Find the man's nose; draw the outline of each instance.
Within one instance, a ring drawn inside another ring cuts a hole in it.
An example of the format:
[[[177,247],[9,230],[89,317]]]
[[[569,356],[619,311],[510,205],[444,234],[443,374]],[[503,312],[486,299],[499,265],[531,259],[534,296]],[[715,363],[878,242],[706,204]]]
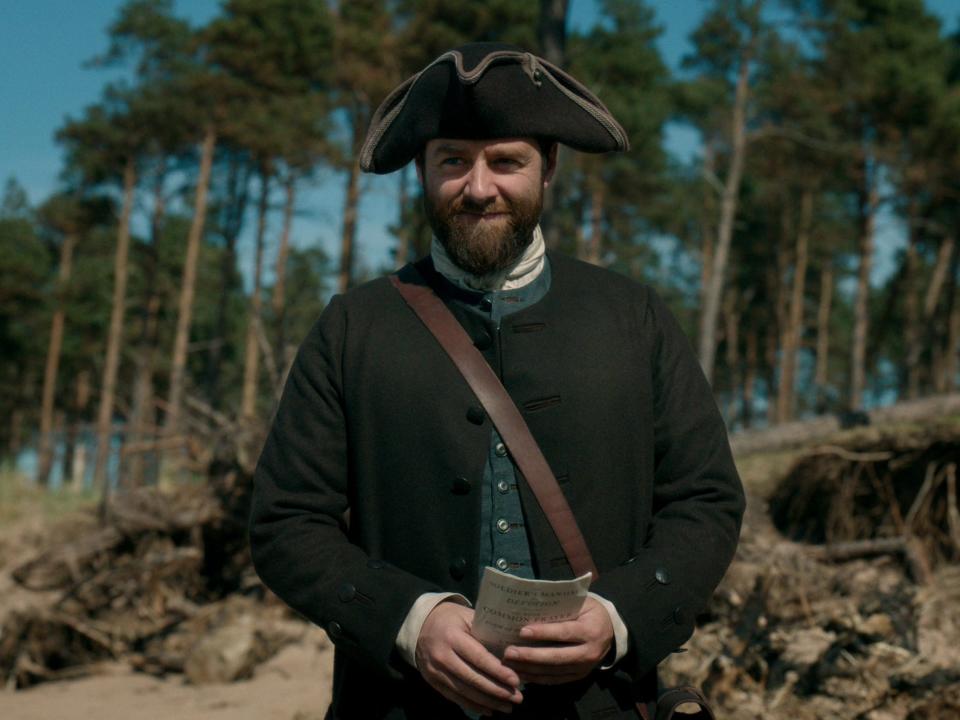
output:
[[[474,202],[486,204],[492,201],[498,192],[494,176],[489,167],[482,161],[476,161],[472,166],[467,176],[464,191],[465,196]]]

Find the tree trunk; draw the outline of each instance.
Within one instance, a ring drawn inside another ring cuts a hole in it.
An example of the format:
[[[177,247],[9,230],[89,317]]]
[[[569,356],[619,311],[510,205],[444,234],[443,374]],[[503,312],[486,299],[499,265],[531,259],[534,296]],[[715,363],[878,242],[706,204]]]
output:
[[[296,199],[296,177],[290,173],[285,184],[285,201],[281,233],[275,266],[275,281],[271,300],[274,320],[277,330],[276,348],[278,352],[285,352],[286,339],[285,330],[285,292],[287,264],[289,255],[289,246]]]
[[[780,422],[780,399],[783,393],[783,365],[784,355],[783,350],[787,342],[786,336],[789,324],[789,299],[788,278],[795,241],[791,219],[791,210],[788,198],[784,196],[780,211],[780,230],[776,246],[775,259],[775,272],[768,274],[771,297],[774,297],[775,319],[775,333],[770,333],[776,337],[776,347],[771,351],[770,358],[774,365],[774,370],[771,374],[771,382],[776,381],[776,385],[771,385],[770,410],[769,417],[771,423]]]
[[[746,348],[745,355],[744,387],[743,392],[742,423],[743,429],[749,429],[752,424],[752,413],[758,366],[758,339],[756,327],[750,327],[746,334],[745,341]]]
[[[908,241],[904,262],[904,318],[903,329],[905,345],[904,369],[906,377],[906,396],[908,400],[916,399],[920,393],[921,328],[919,327],[920,315],[919,268],[920,264],[919,249],[919,230],[917,222],[916,201],[911,201],[908,211]]]
[[[141,327],[136,362],[133,399],[128,436],[134,444],[145,444],[155,432],[156,421],[153,376],[158,340],[159,315],[161,299],[157,291],[156,279],[158,272],[159,251],[166,206],[164,192],[166,174],[166,160],[161,160],[154,183],[154,203],[151,224],[150,244],[147,250],[144,270],[145,284],[145,300],[141,313]],[[127,487],[139,487],[145,483],[145,467],[152,454],[137,451],[122,459],[123,477]]]
[[[952,393],[956,386],[956,378],[958,367],[958,356],[960,356],[960,303],[954,302],[949,317],[949,325],[945,349],[942,375],[943,379],[941,384],[943,393]]]
[[[703,197],[703,215],[701,221],[702,246],[701,253],[701,270],[700,303],[701,309],[706,307],[713,269],[715,232],[712,221],[715,213],[715,190],[711,182],[705,182]],[[706,142],[704,149],[703,171],[705,176],[711,179],[715,177],[716,169],[716,156],[715,139],[712,138]]]
[[[724,185],[713,267],[701,317],[699,345],[699,357],[707,380],[712,383],[714,370],[716,346],[716,331],[721,299],[730,250],[746,151],[746,109],[748,96],[749,56],[744,52],[739,69],[732,114],[731,139],[731,156],[730,165]]]
[[[540,5],[537,31],[542,57],[551,63],[561,68],[565,66],[565,54],[566,22],[569,0],[540,0]]]
[[[114,407],[125,311],[130,231],[130,222],[136,178],[135,164],[132,157],[127,160],[123,178],[123,204],[118,228],[114,275],[114,286],[108,339],[101,384],[100,403],[97,422],[97,451],[94,475],[94,485],[101,491],[101,503],[105,504],[110,490],[107,471],[111,440],[112,420]]]
[[[796,409],[796,371],[801,340],[803,333],[803,313],[809,240],[813,211],[813,193],[809,190],[804,190],[801,199],[800,221],[796,239],[793,282],[783,347],[782,348],[781,374],[778,398],[778,422],[786,422],[794,417]]]
[[[821,414],[828,411],[826,395],[828,379],[830,330],[829,323],[832,303],[833,285],[833,267],[831,259],[827,258],[821,271],[819,300],[817,318],[816,363],[815,378],[814,382],[816,390],[816,413]]]
[[[207,208],[207,195],[216,139],[216,132],[212,125],[207,127],[202,144],[201,160],[194,204],[194,212],[187,240],[187,247],[179,300],[177,324],[171,366],[169,392],[165,423],[165,432],[169,437],[179,433],[184,391],[187,350],[192,317],[199,249],[204,227]]]
[[[737,418],[737,412],[739,391],[737,374],[739,366],[739,313],[737,307],[737,291],[733,288],[729,288],[725,294],[723,309],[725,332],[726,362],[730,380],[730,396],[727,415],[727,423],[729,427],[733,427]]]
[[[541,56],[549,62],[561,68],[566,67],[566,24],[569,0],[540,0],[537,32]],[[556,221],[557,187],[553,186],[544,195],[540,222],[545,236],[545,242],[549,248],[556,249],[560,239],[560,229]]]
[[[208,402],[215,408],[219,407],[221,398],[220,385],[222,360],[229,330],[230,301],[236,286],[237,251],[236,245],[244,224],[249,193],[251,166],[246,156],[236,151],[230,155],[229,173],[226,180],[227,198],[220,223],[224,246],[219,265],[219,280],[214,337],[207,354],[204,375],[204,385]]]
[[[160,305],[160,297],[152,293],[147,300],[143,322],[142,343],[137,354],[136,362],[132,408],[130,417],[128,437],[132,443],[142,444],[148,441],[156,431],[156,418],[153,377]],[[138,487],[145,484],[147,463],[151,455],[144,452],[136,452],[122,459],[124,486],[129,487]]]
[[[80,435],[87,409],[92,393],[90,371],[85,369],[78,373],[76,381],[76,389],[73,408],[73,416],[69,431],[76,437]],[[65,483],[68,476],[71,487],[77,491],[83,490],[87,453],[87,444],[81,440],[75,447],[73,459],[69,468],[69,475],[65,475]]]
[[[777,357],[779,346],[778,335],[774,321],[764,334],[764,361],[766,372],[767,410],[767,422],[772,425],[776,423],[776,400],[775,390],[777,383],[776,373],[777,369]],[[767,275],[775,275],[775,269],[771,269]],[[773,283],[772,278],[767,281]]]
[[[955,239],[952,234],[944,237],[940,245],[932,276],[924,300],[923,313],[925,324],[933,318],[943,288],[947,277],[952,255],[954,251]]]
[[[603,246],[602,239],[605,196],[605,188],[600,179],[596,177],[591,194],[591,234],[587,249],[586,261],[598,266],[602,264]]]
[[[876,183],[864,169],[865,186],[860,203],[860,231],[859,246],[860,262],[854,310],[854,323],[851,354],[851,367],[849,401],[849,408],[854,409],[861,408],[866,381],[866,357],[869,317],[870,276],[873,258],[875,217],[879,199]]]
[[[262,167],[261,172],[261,191],[258,206],[258,216],[255,249],[255,258],[253,282],[253,288],[249,302],[248,319],[246,335],[242,392],[241,415],[244,420],[251,421],[255,419],[259,369],[259,348],[258,335],[261,318],[261,282],[263,255],[268,207],[270,171]]]
[[[64,433],[63,445],[64,450],[61,462],[61,488],[66,489],[73,489],[72,474],[72,469],[75,462],[76,455],[78,431],[77,422],[66,413],[60,412],[58,415],[63,427]]]
[[[960,302],[958,297],[958,269],[960,269],[960,249],[954,244],[949,264],[949,282],[946,295],[945,310],[947,321],[945,336],[942,347],[942,354],[936,353],[933,373],[936,392],[943,393],[952,392],[956,385],[956,377],[958,366],[958,354],[960,354]]]
[[[957,251],[954,236],[949,234],[942,239],[938,252],[931,279],[924,298],[923,311],[923,325],[926,329],[925,338],[925,347],[931,348],[929,373],[932,386],[935,392],[943,392],[945,378],[942,367],[947,357],[941,357],[941,348],[947,349],[948,345],[947,339],[950,333],[951,311],[954,289],[954,283],[947,284],[947,278]],[[942,318],[937,317],[937,310],[944,287],[948,287],[947,306]]]
[[[65,235],[60,248],[57,307],[53,316],[45,368],[42,396],[40,432],[38,458],[37,483],[42,486],[47,485],[54,458],[54,444],[52,436],[55,397],[58,371],[61,352],[65,319],[65,305],[64,298],[70,279],[72,271],[73,254],[78,238],[74,232],[70,232]]]
[[[356,116],[353,120],[353,160],[349,167],[344,206],[341,245],[340,265],[338,279],[338,292],[345,293],[353,284],[355,242],[357,222],[357,213],[360,193],[359,182],[360,170],[358,157],[360,145],[363,139],[361,124]]]
[[[411,229],[408,225],[408,214],[407,209],[409,202],[407,189],[409,164],[400,169],[399,178],[398,205],[397,246],[394,261],[395,270],[401,268],[409,261]]]
[[[22,447],[22,440],[24,411],[19,408],[15,408],[11,413],[9,423],[9,435],[8,454],[12,459],[15,466]]]

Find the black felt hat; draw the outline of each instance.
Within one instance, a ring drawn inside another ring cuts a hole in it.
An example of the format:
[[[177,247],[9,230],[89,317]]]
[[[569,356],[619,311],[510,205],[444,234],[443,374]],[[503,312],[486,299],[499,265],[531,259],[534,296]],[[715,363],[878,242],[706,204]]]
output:
[[[483,139],[526,137],[559,142],[581,151],[597,153],[628,150],[629,142],[624,130],[598,98],[570,75],[543,59],[514,46],[496,43],[472,43],[447,52],[396,88],[379,107],[373,117],[360,156],[360,166],[364,171],[382,174],[397,170],[414,158],[428,140],[436,138]]]

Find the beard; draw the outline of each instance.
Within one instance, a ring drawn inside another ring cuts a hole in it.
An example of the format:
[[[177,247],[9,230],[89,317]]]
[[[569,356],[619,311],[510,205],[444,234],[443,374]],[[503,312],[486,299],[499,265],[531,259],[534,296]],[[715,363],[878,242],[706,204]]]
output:
[[[530,244],[542,210],[543,195],[542,190],[530,196],[511,201],[501,198],[492,204],[479,204],[462,197],[442,206],[438,205],[428,193],[424,193],[423,198],[425,214],[436,237],[452,261],[463,270],[476,277],[484,277],[507,269],[517,261]],[[502,213],[499,217],[488,220],[480,220],[470,215]]]

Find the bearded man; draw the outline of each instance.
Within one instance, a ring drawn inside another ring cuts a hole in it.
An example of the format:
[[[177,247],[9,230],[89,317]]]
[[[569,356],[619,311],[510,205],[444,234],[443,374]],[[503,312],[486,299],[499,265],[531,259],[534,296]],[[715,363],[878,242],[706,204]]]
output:
[[[332,299],[299,352],[256,471],[250,540],[257,570],[267,585],[299,612],[326,629],[336,648],[331,718],[451,718],[505,713],[535,719],[636,717],[635,703],[657,698],[657,664],[683,644],[733,555],[743,509],[743,496],[721,417],[689,344],[667,308],[651,289],[604,270],[546,251],[538,223],[545,191],[556,168],[557,142],[588,152],[625,151],[627,135],[602,103],[576,80],[540,58],[510,46],[478,42],[446,53],[393,91],[375,115],[360,157],[364,170],[385,174],[414,160],[434,238],[429,256],[399,271],[401,280],[430,288],[454,315],[515,401],[562,489],[600,572],[577,619],[525,627],[522,642],[495,656],[471,635],[472,606],[485,566],[527,578],[571,578],[571,567],[543,511],[497,430],[456,366],[387,279],[376,280]]]

